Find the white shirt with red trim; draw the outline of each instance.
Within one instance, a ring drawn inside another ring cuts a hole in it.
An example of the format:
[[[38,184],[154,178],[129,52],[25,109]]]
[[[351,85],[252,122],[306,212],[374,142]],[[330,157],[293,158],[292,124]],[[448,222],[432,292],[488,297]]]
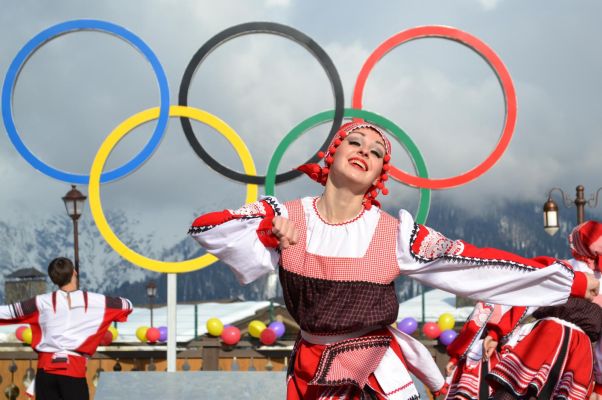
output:
[[[10,324],[21,323],[30,324],[32,331],[32,348],[39,353],[39,367],[44,368],[47,364],[50,373],[80,377],[85,376],[85,356],[93,355],[110,324],[114,321],[123,322],[132,311],[132,303],[127,299],[110,297],[95,293],[85,292],[80,290],[69,292],[59,290],[55,292],[39,295],[26,301],[0,306],[0,324]],[[61,364],[60,360],[65,360],[65,364]]]
[[[397,231],[390,233],[397,236],[396,254],[400,274],[408,276],[428,285],[466,297],[498,304],[526,306],[545,306],[565,303],[572,290],[583,295],[585,291],[585,276],[581,273],[575,273],[568,263],[550,258],[527,259],[508,252],[487,248],[479,248],[460,240],[451,240],[433,229],[415,223],[409,212],[401,209]],[[196,219],[189,232],[204,248],[230,266],[241,283],[247,284],[266,274],[276,270],[280,261],[280,254],[276,247],[277,243],[271,235],[271,219],[276,215],[288,217],[286,206],[273,197],[265,197],[261,201],[246,205],[237,210],[227,210],[206,214]],[[331,225],[321,219],[315,207],[316,198],[306,197],[301,200],[305,215],[307,228],[307,252],[332,257],[359,257],[363,255],[370,243],[382,211],[377,206],[365,211],[348,223]],[[579,281],[579,290],[575,290],[576,282]]]

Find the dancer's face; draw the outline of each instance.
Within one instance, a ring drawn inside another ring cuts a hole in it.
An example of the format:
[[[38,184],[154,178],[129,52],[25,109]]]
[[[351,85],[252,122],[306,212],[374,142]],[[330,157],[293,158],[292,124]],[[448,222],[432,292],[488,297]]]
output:
[[[348,134],[348,135],[337,148],[331,169],[334,174],[335,179],[345,178],[351,184],[356,185],[365,193],[377,180],[381,173],[383,165],[383,158],[386,153],[385,145],[380,135],[370,128],[359,128]]]

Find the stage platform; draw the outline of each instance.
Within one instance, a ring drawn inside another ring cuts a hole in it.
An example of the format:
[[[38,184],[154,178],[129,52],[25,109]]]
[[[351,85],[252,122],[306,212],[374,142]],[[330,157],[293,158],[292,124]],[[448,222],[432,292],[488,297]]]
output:
[[[238,371],[234,372],[216,371],[189,371],[185,372],[101,372],[94,400],[143,400],[160,399],[165,400],[196,399],[284,399],[286,395],[286,381],[285,372],[258,372]]]
[[[286,378],[284,372],[258,372],[238,371],[234,372],[216,371],[190,371],[173,373],[161,372],[101,372],[94,400],[150,400],[154,399],[169,400],[192,399],[253,399],[286,399]],[[429,399],[423,386],[415,379],[422,399]]]

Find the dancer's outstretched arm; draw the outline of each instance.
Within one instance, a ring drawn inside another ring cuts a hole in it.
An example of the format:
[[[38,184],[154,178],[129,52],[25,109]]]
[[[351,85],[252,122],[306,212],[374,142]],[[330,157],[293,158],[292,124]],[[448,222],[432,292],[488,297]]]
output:
[[[451,240],[434,230],[423,225],[415,224],[411,215],[403,209],[399,216],[400,223],[397,244],[397,258],[401,273],[429,285],[469,298],[499,304],[522,306],[538,306],[563,304],[570,296],[592,298],[599,292],[599,282],[590,275],[575,271],[567,262],[547,257],[528,259],[511,253],[490,248],[478,248],[461,240]]]

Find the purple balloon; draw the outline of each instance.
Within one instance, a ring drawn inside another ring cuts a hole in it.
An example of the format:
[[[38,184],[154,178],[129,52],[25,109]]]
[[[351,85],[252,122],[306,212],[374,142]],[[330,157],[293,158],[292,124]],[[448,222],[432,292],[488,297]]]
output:
[[[417,329],[418,328],[418,324],[417,320],[412,317],[408,317],[398,322],[397,327],[400,331],[405,333],[409,335],[413,334]]]
[[[285,325],[280,321],[272,321],[268,326],[268,328],[271,328],[276,333],[276,337],[279,338],[283,336],[285,332]]]
[[[160,342],[164,342],[167,340],[167,336],[168,330],[166,326],[159,326],[158,329],[160,334],[159,339]]]
[[[439,341],[442,345],[447,346],[449,346],[455,339],[458,335],[454,330],[450,329],[442,332],[439,337]]]

